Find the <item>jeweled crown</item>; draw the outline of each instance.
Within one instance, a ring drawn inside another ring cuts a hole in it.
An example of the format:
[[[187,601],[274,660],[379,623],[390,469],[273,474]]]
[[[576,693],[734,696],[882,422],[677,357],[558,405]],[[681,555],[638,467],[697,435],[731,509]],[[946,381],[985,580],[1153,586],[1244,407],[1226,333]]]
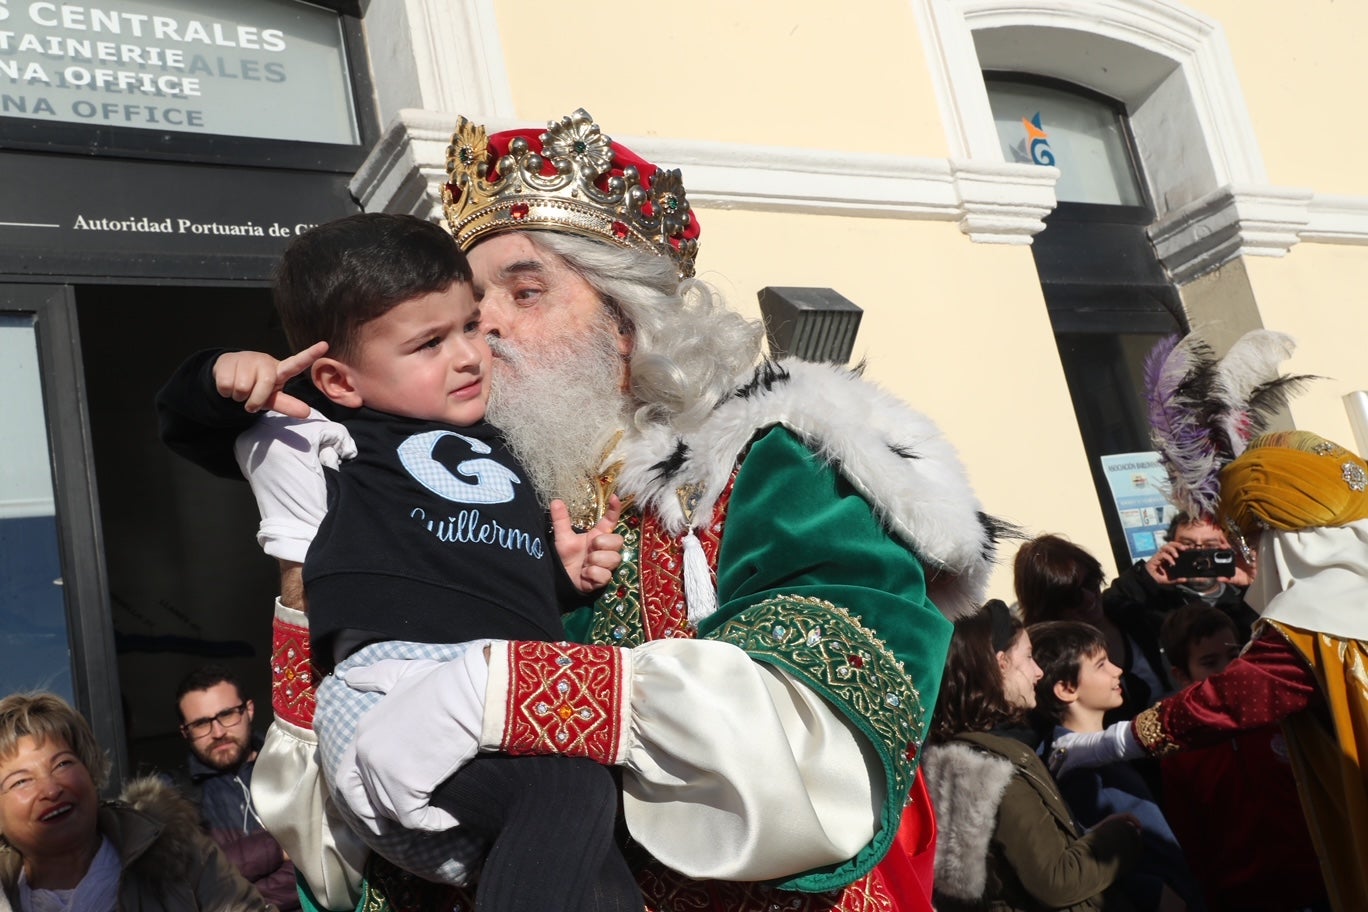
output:
[[[546,131],[516,130],[487,135],[484,127],[460,117],[447,152],[448,183],[443,187],[443,203],[448,225],[459,246],[466,251],[483,237],[507,230],[535,228],[564,231],[673,259],[681,278],[693,276],[699,230],[688,203],[679,170],[661,170],[604,135],[585,110],[581,109],[548,125]]]

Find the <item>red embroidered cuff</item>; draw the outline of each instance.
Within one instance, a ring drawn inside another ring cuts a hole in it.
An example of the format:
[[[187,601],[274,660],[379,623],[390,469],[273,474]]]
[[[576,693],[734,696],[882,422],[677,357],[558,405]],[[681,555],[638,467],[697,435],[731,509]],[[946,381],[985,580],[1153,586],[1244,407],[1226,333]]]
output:
[[[625,651],[614,647],[542,642],[515,641],[507,643],[509,677],[501,751],[512,755],[545,754],[585,757],[607,765],[617,764],[623,756],[626,730]]]
[[[292,624],[276,616],[273,621],[272,656],[272,704],[275,716],[302,728],[311,729],[316,705],[316,689],[319,677],[311,659],[310,637],[308,627]]]

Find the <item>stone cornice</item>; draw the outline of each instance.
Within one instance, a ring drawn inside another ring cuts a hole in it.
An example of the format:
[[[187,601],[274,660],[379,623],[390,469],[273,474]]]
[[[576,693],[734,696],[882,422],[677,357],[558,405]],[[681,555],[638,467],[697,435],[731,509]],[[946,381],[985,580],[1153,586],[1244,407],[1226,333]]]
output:
[[[945,159],[622,136],[621,140],[649,159],[685,170],[690,199],[702,208],[952,221],[976,243],[1028,244],[1055,206],[1054,185],[1058,175],[1055,168],[953,158]],[[1368,197],[1318,195],[1303,189],[1237,185],[1224,187],[1170,214],[1149,230],[1159,256],[1176,282],[1182,284],[1238,256],[1282,256],[1298,241],[1368,245]],[[351,181],[351,189],[367,211],[401,211],[437,218],[446,150],[455,115],[407,109],[390,126]],[[490,117],[491,131],[537,125]]]
[[[806,149],[622,136],[617,138],[650,160],[684,169],[690,200],[702,208],[953,221],[973,240],[988,243],[1026,244],[1043,227],[1042,218],[1053,209],[1057,170],[1039,166]],[[404,110],[385,132],[349,185],[366,210],[401,211],[429,216],[437,214],[444,171],[445,151],[456,116],[418,110]],[[491,131],[536,125],[490,118],[487,125]]]
[[[1319,195],[1303,189],[1239,186],[1222,188],[1171,214],[1149,230],[1159,257],[1176,282],[1182,284],[1221,265],[1237,256],[1283,256],[1298,241],[1357,244],[1368,243],[1368,198]]]

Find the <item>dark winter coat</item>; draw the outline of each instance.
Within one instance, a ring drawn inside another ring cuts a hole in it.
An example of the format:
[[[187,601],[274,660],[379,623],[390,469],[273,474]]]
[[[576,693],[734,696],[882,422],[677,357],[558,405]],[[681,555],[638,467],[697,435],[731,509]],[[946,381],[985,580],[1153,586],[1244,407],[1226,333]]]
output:
[[[1160,630],[1165,619],[1178,608],[1198,598],[1192,592],[1175,585],[1161,584],[1150,575],[1144,561],[1137,561],[1132,567],[1122,572],[1103,593],[1103,611],[1110,620],[1138,645],[1148,663],[1165,687],[1166,693],[1152,693],[1149,685],[1130,671],[1134,661],[1134,656],[1112,657],[1123,669],[1124,706],[1107,713],[1107,723],[1132,718],[1177,688],[1160,641]],[[1230,617],[1235,624],[1242,643],[1248,641],[1258,614],[1244,602],[1244,589],[1227,584],[1213,605]]]
[[[211,768],[192,753],[187,761],[190,780],[187,790],[191,798],[199,807],[202,820],[210,835],[244,876],[253,883],[266,899],[284,912],[300,908],[295,871],[278,842],[263,826],[251,806],[250,785],[254,761],[245,762],[236,770],[224,771]],[[261,739],[254,736],[251,748],[254,752],[261,747]]]
[[[1110,887],[1138,860],[1141,850],[1140,832],[1123,820],[1111,820],[1082,835],[1046,768],[1034,751],[1018,740],[989,733],[963,733],[946,743],[927,746],[923,753],[923,769],[938,819],[939,832],[935,865],[935,898],[939,912],[970,910],[1009,912],[1132,910],[1131,904]]]

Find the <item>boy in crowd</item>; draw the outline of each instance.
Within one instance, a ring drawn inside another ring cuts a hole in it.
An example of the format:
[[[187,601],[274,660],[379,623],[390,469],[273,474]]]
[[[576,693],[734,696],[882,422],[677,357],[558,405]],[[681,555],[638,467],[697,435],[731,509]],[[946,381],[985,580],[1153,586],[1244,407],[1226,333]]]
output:
[[[1191,867],[1203,885],[1210,908],[1274,912],[1330,908],[1320,867],[1304,818],[1281,726],[1274,724],[1244,733],[1211,747],[1162,757],[1164,809]],[[1184,688],[1220,672],[1238,655],[1243,646],[1234,621],[1222,611],[1199,601],[1178,608],[1164,623],[1161,636],[1175,679]]]
[[[1112,814],[1127,813],[1140,820],[1145,851],[1141,864],[1129,874],[1124,888],[1140,908],[1150,910],[1181,908],[1183,903],[1190,912],[1205,908],[1201,890],[1187,867],[1183,853],[1160,808],[1140,774],[1129,765],[1120,763],[1104,767],[1080,770],[1058,779],[1060,792],[1080,823],[1089,828]],[[1105,636],[1099,629],[1082,622],[1060,621],[1034,624],[1029,629],[1034,656],[1043,673],[1036,687],[1038,720],[1045,735],[1042,754],[1049,757],[1053,737],[1064,732],[1101,732],[1106,712],[1122,705],[1121,669],[1109,660]]]
[[[641,893],[613,841],[618,790],[608,770],[588,759],[482,756],[438,784],[420,818],[399,820],[374,768],[457,768],[476,751],[481,706],[472,707],[474,723],[462,726],[460,706],[434,708],[404,700],[405,685],[431,677],[465,679],[475,686],[443,690],[483,693],[487,672],[483,645],[492,639],[564,639],[558,605],[603,586],[620,560],[616,502],[589,533],[574,534],[564,504],[551,504],[555,543],[548,541],[546,513],[497,431],[484,420],[489,391],[491,352],[481,332],[466,259],[443,228],[413,217],[372,213],[331,221],[296,238],[286,251],[277,273],[273,296],[288,338],[301,353],[283,362],[258,352],[229,352],[212,360],[212,394],[236,400],[251,412],[264,406],[297,412],[302,405],[280,391],[289,379],[306,368],[329,413],[343,423],[356,443],[356,456],[327,475],[329,509],[303,561],[314,660],[330,673],[319,687],[316,723],[324,769],[345,817],[373,849],[424,878],[464,884],[478,869],[480,909],[642,909]],[[412,718],[413,739],[358,751],[355,726],[368,710]],[[276,460],[299,436],[288,428],[248,459]]]

